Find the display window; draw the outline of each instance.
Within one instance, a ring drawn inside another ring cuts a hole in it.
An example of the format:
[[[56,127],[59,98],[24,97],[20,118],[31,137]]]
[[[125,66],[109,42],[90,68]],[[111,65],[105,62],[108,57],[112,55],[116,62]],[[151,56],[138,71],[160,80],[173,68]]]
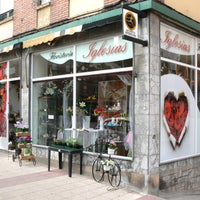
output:
[[[19,67],[20,69],[19,63],[19,59],[14,59],[16,60],[11,60],[7,62],[0,63],[0,116],[0,135],[3,137],[7,137],[7,132],[9,132],[9,139],[10,135],[11,134],[12,134],[14,130],[14,124],[16,123],[16,119],[19,118],[20,114],[20,86]]]
[[[199,68],[197,67],[196,60],[198,60],[198,54],[196,50],[197,40],[192,36],[174,28],[164,24],[161,24],[161,74],[161,132],[160,161],[165,162],[193,155],[200,153],[200,148],[199,119],[199,79]]]
[[[115,149],[114,154],[120,156],[131,157],[133,152],[132,138],[133,132],[131,124],[133,117],[133,107],[132,68],[132,43],[121,39],[121,37],[112,37],[77,45],[70,49],[75,52],[62,63],[58,60],[64,57],[60,56],[53,63],[50,56],[55,51],[40,53],[33,55],[33,82],[32,86],[33,90],[32,101],[32,127],[33,143],[41,145],[50,145],[56,142],[61,142],[64,146],[72,139],[78,141],[83,148],[85,152],[98,152],[107,153],[110,146]],[[68,55],[63,51],[68,50],[68,47],[58,50],[61,55]],[[111,142],[114,146],[110,145]]]
[[[200,67],[200,40],[198,40],[197,43],[197,66]]]

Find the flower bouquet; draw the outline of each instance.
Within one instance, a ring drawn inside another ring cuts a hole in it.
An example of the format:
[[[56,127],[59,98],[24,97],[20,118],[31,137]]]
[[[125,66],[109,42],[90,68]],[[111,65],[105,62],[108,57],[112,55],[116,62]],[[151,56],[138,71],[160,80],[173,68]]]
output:
[[[106,159],[107,160],[102,160],[101,163],[103,165],[104,171],[109,171],[110,170],[113,165],[114,167],[114,161]]]

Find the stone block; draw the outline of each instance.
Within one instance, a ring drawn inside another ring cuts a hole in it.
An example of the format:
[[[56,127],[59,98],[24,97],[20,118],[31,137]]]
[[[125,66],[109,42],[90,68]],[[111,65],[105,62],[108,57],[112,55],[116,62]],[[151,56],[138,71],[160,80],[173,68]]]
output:
[[[154,189],[159,188],[159,174],[152,174],[154,175],[150,175],[148,179],[149,185],[150,187]]]
[[[133,184],[133,186],[141,189],[144,188],[145,184],[145,178],[144,174],[132,173],[131,174],[130,182],[132,186]]]

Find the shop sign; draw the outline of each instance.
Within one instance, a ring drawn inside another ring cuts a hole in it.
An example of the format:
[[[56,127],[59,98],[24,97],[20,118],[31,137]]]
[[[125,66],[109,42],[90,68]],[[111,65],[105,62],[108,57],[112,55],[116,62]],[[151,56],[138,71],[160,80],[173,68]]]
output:
[[[128,41],[123,40],[122,38],[117,36],[117,37],[110,38],[102,40],[96,41],[92,41],[91,43],[83,44],[77,46],[77,61],[81,62],[94,63],[111,62],[123,60],[132,58],[133,54],[132,43]]]
[[[123,9],[123,34],[133,38],[138,38],[138,14],[129,10],[125,9]]]
[[[53,63],[60,64],[62,64],[68,61],[68,60],[72,60],[73,58],[73,47],[68,47],[64,49],[54,50],[46,53],[42,53],[41,56],[47,60]]]
[[[194,49],[195,43],[194,38],[191,37],[183,32],[169,26],[162,24],[161,25],[161,37],[160,41],[161,45],[161,48],[165,50],[176,54],[185,55],[194,55],[194,53],[195,47]]]

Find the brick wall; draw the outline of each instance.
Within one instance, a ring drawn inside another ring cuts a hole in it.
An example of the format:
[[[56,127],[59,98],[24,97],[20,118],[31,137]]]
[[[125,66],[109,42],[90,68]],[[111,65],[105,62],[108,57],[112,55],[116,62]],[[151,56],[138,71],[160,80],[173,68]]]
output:
[[[13,36],[17,35],[34,30],[38,28],[37,20],[38,14],[37,15],[38,9],[37,0],[14,0],[14,23]],[[50,25],[65,20],[69,19],[70,10],[69,9],[70,4],[70,0],[52,0],[50,4]],[[119,0],[104,0],[104,6],[119,4],[120,6],[121,1]],[[88,4],[88,12],[90,12],[90,7]],[[131,0],[133,1],[128,1],[131,2],[135,2],[135,0]]]
[[[51,3],[51,9],[50,20],[51,22],[49,23],[53,24],[53,23],[61,21],[67,19],[69,16],[69,4],[70,0],[64,0],[66,1],[60,0],[53,0]]]
[[[182,191],[191,190],[195,191],[199,190],[200,182],[200,156],[196,157],[195,157],[182,160],[165,164],[160,165],[160,190],[163,191],[167,191],[171,192],[175,191],[178,192]]]
[[[37,25],[37,13],[35,7],[34,3],[33,5],[33,0],[14,0],[14,25],[13,34],[16,35],[17,35],[24,32],[30,31],[35,29]]]

